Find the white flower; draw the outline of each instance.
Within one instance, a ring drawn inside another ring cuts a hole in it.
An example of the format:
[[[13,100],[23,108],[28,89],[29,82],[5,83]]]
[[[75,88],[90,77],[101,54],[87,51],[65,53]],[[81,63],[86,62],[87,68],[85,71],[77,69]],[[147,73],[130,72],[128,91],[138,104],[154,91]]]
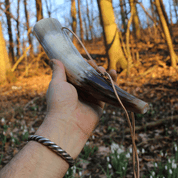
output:
[[[123,170],[125,170],[125,167],[122,167]]]
[[[109,163],[110,159],[110,158],[108,157],[106,158]]]
[[[79,176],[82,176],[82,171],[79,171]]]
[[[5,133],[7,132],[3,131],[3,135],[7,134]]]
[[[177,164],[173,162],[172,163],[172,168],[175,169],[177,168]]]
[[[112,114],[115,115],[115,111],[114,110]]]
[[[103,110],[103,114],[106,114],[106,112],[107,111]]]
[[[146,153],[145,152],[144,148],[142,148],[142,154]]]
[[[129,151],[126,155],[126,158],[130,158],[130,154]]]
[[[117,155],[117,158],[120,159],[120,157],[121,156]]]
[[[96,136],[92,135],[92,139],[95,139],[95,137]]]
[[[15,141],[14,137],[12,140],[13,144]]]
[[[76,173],[76,166],[74,166],[72,167],[73,171],[73,175],[77,174]]]
[[[156,162],[155,165],[156,168],[158,166]]]
[[[168,162],[171,163],[171,161],[172,160],[168,159]]]
[[[11,131],[10,134],[11,138],[13,135],[13,133]]]
[[[108,168],[111,169],[112,167],[112,165],[110,164],[108,164]]]
[[[170,169],[169,168],[169,173],[172,174],[172,170]]]
[[[89,141],[87,141],[86,143],[87,147],[89,145]]]
[[[35,131],[36,130],[32,127],[31,126],[30,133],[34,133]]]
[[[68,170],[66,174],[67,174],[68,176],[69,172]]]
[[[1,121],[3,123],[5,123],[5,118],[2,118]]]
[[[113,127],[111,131],[114,132],[114,128]]]
[[[160,156],[164,156],[163,152],[159,153],[162,155]]]
[[[152,175],[155,176],[155,172],[153,170]]]
[[[151,174],[150,178],[153,178]]]
[[[167,155],[167,151],[165,154],[165,158]]]
[[[175,151],[177,151],[177,144],[175,147]]]
[[[139,155],[140,152],[137,148],[137,152]]]
[[[129,148],[129,152],[132,153],[132,148]]]
[[[167,164],[165,167],[165,170],[167,170]]]

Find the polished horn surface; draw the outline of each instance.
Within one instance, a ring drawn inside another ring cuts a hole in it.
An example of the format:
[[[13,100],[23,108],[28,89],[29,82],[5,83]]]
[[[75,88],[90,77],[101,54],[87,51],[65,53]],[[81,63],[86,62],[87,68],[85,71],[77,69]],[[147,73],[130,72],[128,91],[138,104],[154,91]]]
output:
[[[77,88],[88,93],[97,99],[116,106],[121,107],[116,97],[110,81],[109,81],[102,77],[102,75],[95,70],[89,63],[85,61],[81,55],[75,47],[67,34],[63,29],[59,21],[53,18],[47,18],[41,20],[36,23],[33,29],[33,32],[47,54],[50,59],[58,59],[64,64],[66,71],[67,76],[67,80],[71,83]],[[142,114],[146,112],[148,108],[148,104],[141,100],[128,93],[115,85],[118,94],[120,98],[127,110]]]

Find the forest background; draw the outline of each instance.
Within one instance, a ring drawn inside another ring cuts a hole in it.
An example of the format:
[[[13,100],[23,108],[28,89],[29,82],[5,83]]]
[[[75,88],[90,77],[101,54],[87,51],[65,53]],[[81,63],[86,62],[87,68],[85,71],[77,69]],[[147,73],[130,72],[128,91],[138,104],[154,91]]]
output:
[[[51,71],[49,60],[45,53],[32,33],[32,29],[36,22],[44,18],[52,17],[58,19],[62,25],[71,29],[78,35],[97,64],[103,66],[106,70],[113,69],[117,71],[118,78],[117,82],[119,86],[128,92],[144,100],[149,103],[150,109],[145,115],[135,114],[136,120],[136,143],[139,150],[141,177],[174,177],[178,176],[178,154],[177,149],[178,127],[177,123],[178,115],[178,71],[177,67],[178,59],[178,28],[177,24],[178,16],[178,0],[149,0],[145,1],[125,0],[69,0],[65,1],[49,0],[5,0],[0,2],[0,102],[0,166],[3,167],[24,145],[29,134],[33,134],[37,129],[44,119],[46,108],[45,94],[51,78]],[[132,146],[128,127],[123,110],[110,105],[106,105],[100,122],[89,141],[83,150],[74,169],[70,169],[66,177],[91,177],[132,177],[132,170],[131,157],[128,156],[129,150]],[[87,58],[85,52],[75,39],[69,34],[74,44],[82,55]],[[112,152],[113,143],[116,143],[117,152]],[[111,46],[110,41],[114,41]]]

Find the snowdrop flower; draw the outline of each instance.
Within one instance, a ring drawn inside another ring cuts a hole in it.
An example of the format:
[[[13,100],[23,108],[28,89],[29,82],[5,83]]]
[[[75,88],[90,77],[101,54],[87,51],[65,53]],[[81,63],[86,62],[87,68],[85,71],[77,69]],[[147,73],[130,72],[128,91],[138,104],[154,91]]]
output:
[[[163,152],[160,153],[162,157],[164,156]]]
[[[145,152],[144,148],[142,148],[142,154],[146,153]]]
[[[126,155],[126,158],[130,158],[130,154],[129,151]]]
[[[165,158],[167,155],[167,151],[165,154]]]
[[[110,159],[110,158],[108,157],[106,158],[109,163]]]
[[[113,127],[111,131],[114,132],[114,128]]]
[[[117,155],[117,158],[120,159],[120,157],[121,156]]]
[[[74,166],[72,167],[73,171],[73,175],[77,174],[76,173],[76,166]]]
[[[125,170],[125,167],[122,167],[123,170]]]
[[[175,145],[175,151],[177,151],[177,145]]]
[[[172,174],[172,170],[170,169],[169,168],[169,173]]]
[[[3,135],[6,135],[6,133],[7,132],[3,131]]]
[[[165,170],[167,170],[167,164],[165,167]]]
[[[155,176],[155,172],[153,170],[152,175]]]
[[[31,133],[35,132],[35,130],[32,126],[30,130]]]
[[[137,152],[139,155],[140,152],[137,148]]]
[[[172,163],[172,168],[175,169],[177,168],[177,164],[173,162]]]
[[[114,110],[112,114],[115,115],[115,111]]]
[[[95,137],[96,136],[92,135],[92,139],[95,139]]]
[[[86,143],[87,147],[89,145],[89,141],[87,141]]]
[[[132,153],[132,148],[129,148],[129,152]]]
[[[14,137],[12,140],[13,144],[15,141]]]
[[[2,118],[1,121],[3,123],[5,123],[5,118]]]
[[[156,168],[158,166],[156,162],[155,165]]]
[[[106,114],[106,112],[107,111],[103,110],[103,114]]]
[[[168,159],[168,162],[171,163],[171,161],[172,160]]]
[[[82,171],[79,171],[79,176],[82,176]]]
[[[151,174],[150,178],[153,178]]]
[[[66,174],[67,174],[68,176],[69,172],[68,170]]]
[[[10,134],[11,138],[13,135],[13,133],[11,131]]]
[[[112,165],[110,164],[108,164],[108,168],[111,169],[112,167]]]

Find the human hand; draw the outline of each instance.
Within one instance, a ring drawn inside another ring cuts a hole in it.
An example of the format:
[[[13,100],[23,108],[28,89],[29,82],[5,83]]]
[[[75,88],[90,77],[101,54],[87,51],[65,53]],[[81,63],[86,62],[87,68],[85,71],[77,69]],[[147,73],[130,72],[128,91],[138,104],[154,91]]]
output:
[[[46,97],[47,97],[47,115],[41,127],[37,132],[38,134],[43,136],[45,134],[47,138],[52,137],[56,143],[58,142],[64,150],[65,150],[75,158],[77,157],[84,145],[87,140],[96,126],[102,113],[102,110],[104,106],[103,102],[99,101],[92,97],[81,91],[79,93],[73,85],[67,82],[64,65],[63,67],[62,62],[53,59],[53,74],[51,82],[50,82]],[[117,77],[115,70],[111,70],[109,73],[115,82]],[[45,130],[45,133],[41,134],[40,130]],[[100,69],[105,71],[104,67],[99,67]],[[76,149],[73,148],[74,144]],[[60,135],[59,133],[60,128]]]

